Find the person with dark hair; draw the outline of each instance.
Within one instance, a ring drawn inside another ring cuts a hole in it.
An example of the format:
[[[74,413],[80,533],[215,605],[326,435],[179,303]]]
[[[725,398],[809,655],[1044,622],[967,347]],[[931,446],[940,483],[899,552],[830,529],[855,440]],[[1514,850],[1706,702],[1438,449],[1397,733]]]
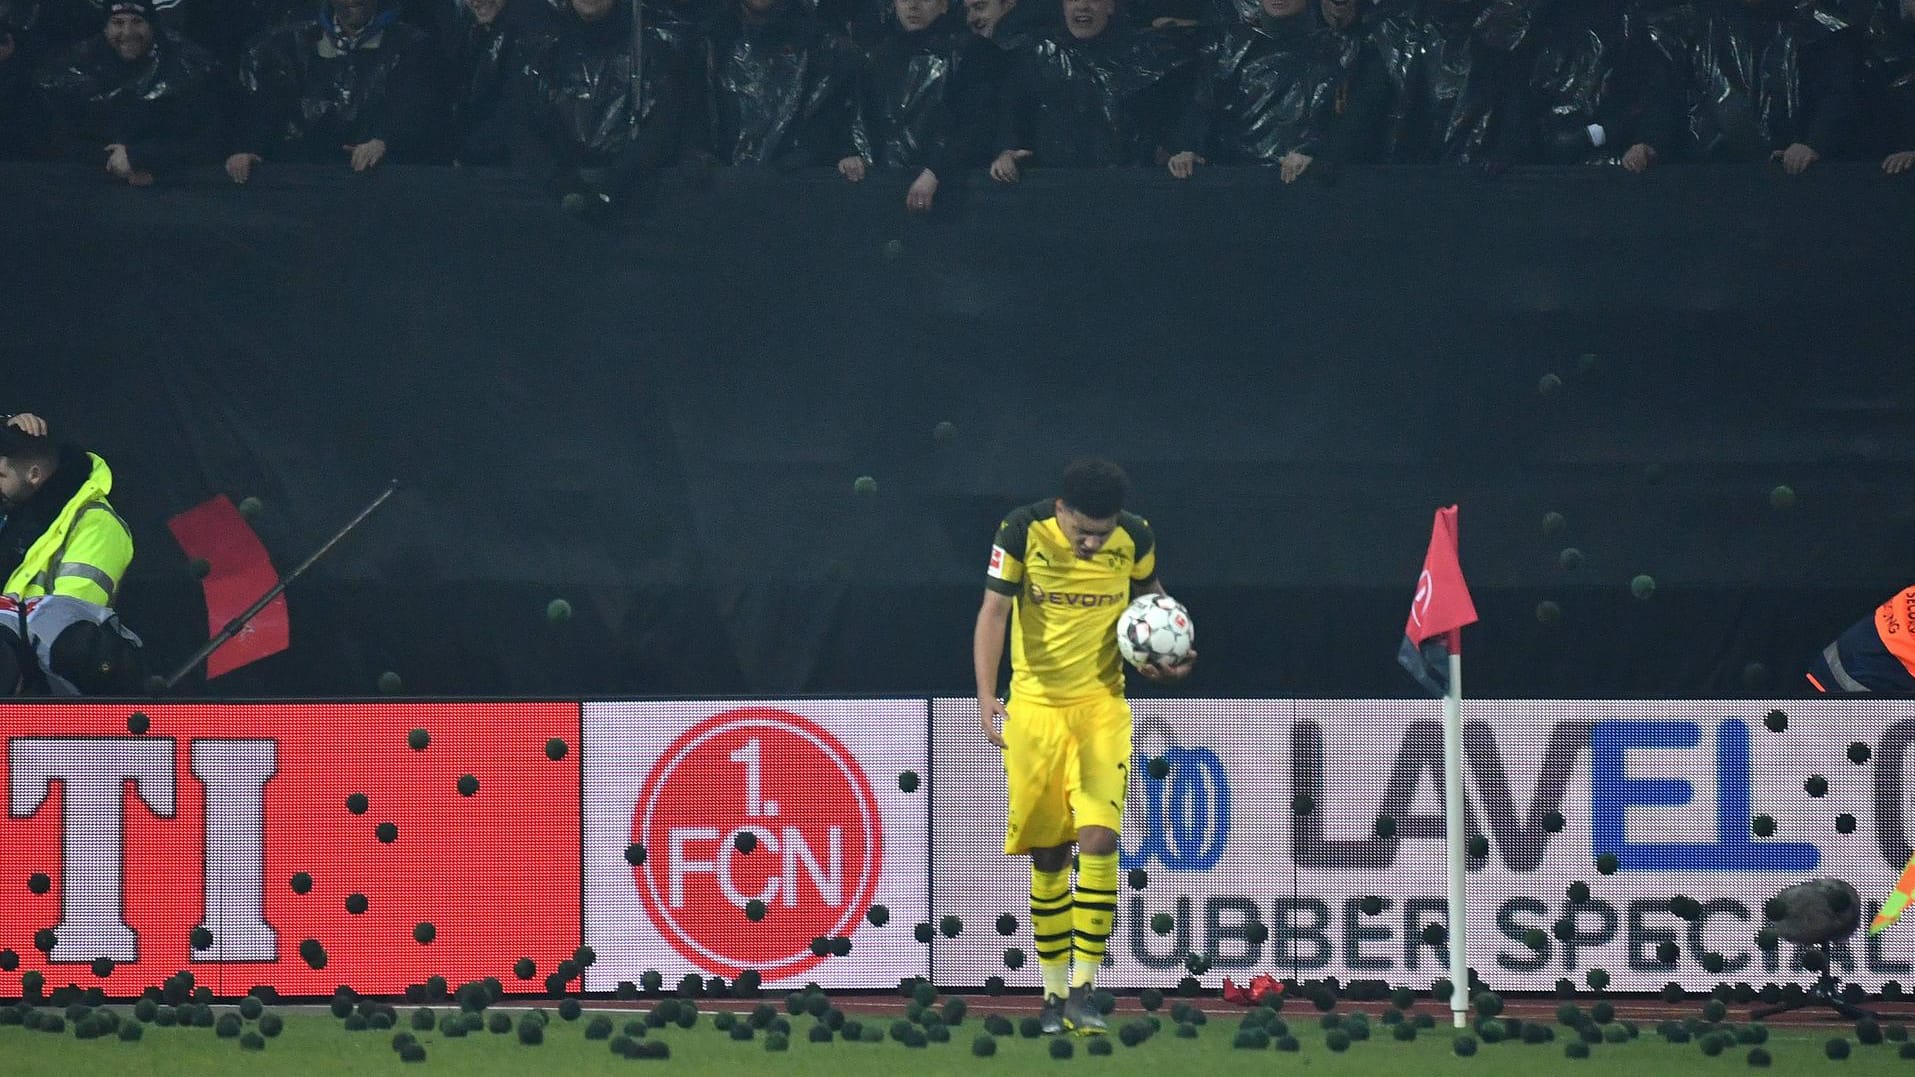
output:
[[[1166,164],[1173,178],[1188,179],[1204,163],[1278,165],[1283,183],[1293,182],[1310,166],[1335,118],[1342,81],[1343,51],[1340,36],[1318,25],[1309,10],[1309,0],[1260,0],[1256,17],[1208,30],[1200,55],[1195,90],[1167,148],[1173,151]]]
[[[850,40],[809,13],[801,0],[731,0],[708,27],[695,87],[701,101],[694,120],[701,125],[702,147],[721,165],[766,165],[786,170],[834,164],[844,156],[850,137],[853,95],[864,60]]]
[[[1118,617],[1136,595],[1166,593],[1158,574],[1154,536],[1145,520],[1125,510],[1130,485],[1122,469],[1109,461],[1084,458],[1066,468],[1058,496],[1013,510],[999,527],[988,563],[983,600],[974,629],[973,650],[980,724],[985,737],[1002,751],[1008,792],[1005,854],[1031,856],[1031,923],[1045,996],[1040,1018],[1044,1032],[1102,1033],[1106,1027],[1090,995],[1112,925],[1117,899],[1118,844],[1131,756],[1131,716],[1116,639]],[[1145,666],[1140,672],[1156,682],[1176,682],[1189,675],[1195,652],[1175,667]],[[997,698],[998,673],[1008,633],[1012,670],[1008,702]],[[1075,892],[1070,881],[1072,845],[1079,856]]]
[[[1881,167],[1886,174],[1899,175],[1915,169],[1915,0],[1878,0],[1869,24],[1864,65],[1868,99],[1875,111],[1868,129],[1877,133],[1880,141],[1866,148],[1885,155]]]
[[[152,0],[111,0],[103,32],[80,43],[42,68],[37,81],[52,118],[54,154],[69,159],[103,164],[108,176],[134,186],[151,186],[156,174],[192,164],[210,164],[218,159],[220,132],[219,68],[212,55],[156,21]]]
[[[103,459],[76,446],[57,443],[48,434],[44,422],[31,415],[14,415],[0,429],[0,582],[0,596],[8,605],[0,625],[0,692],[75,694],[125,693],[139,687],[138,638],[120,624],[112,608],[134,551],[130,531],[105,499],[112,489],[112,474]]]
[[[423,149],[430,138],[436,88],[431,46],[423,31],[399,20],[397,8],[380,9],[380,0],[329,0],[318,18],[267,31],[248,44],[240,66],[241,114],[238,149],[226,159],[226,170],[235,183],[247,183],[254,168],[264,160],[322,163],[344,160],[354,172],[366,172],[389,157],[402,162]]]
[[[1115,18],[1116,0],[1061,0],[1065,26],[1037,39],[1020,51],[1001,94],[998,152],[988,171],[998,182],[1017,183],[1023,167],[1105,167],[1151,163],[1169,124],[1175,119],[1174,100],[1195,58],[1194,38],[1185,30],[1134,30]]]
[[[949,0],[894,0],[895,28],[873,50],[856,94],[851,134],[853,151],[838,162],[838,170],[851,182],[861,182],[868,168],[915,172],[906,196],[907,210],[929,211],[942,178],[987,161],[994,104],[988,74],[999,51],[988,39],[977,37],[949,16]]]
[[[642,57],[635,45],[632,0],[570,0],[556,36],[536,51],[525,67],[521,98],[524,116],[515,152],[518,165],[530,172],[534,180],[559,197],[565,211],[584,218],[603,218],[626,201],[638,180],[676,152],[685,88],[685,42],[681,26],[656,17],[651,4],[644,8]]]

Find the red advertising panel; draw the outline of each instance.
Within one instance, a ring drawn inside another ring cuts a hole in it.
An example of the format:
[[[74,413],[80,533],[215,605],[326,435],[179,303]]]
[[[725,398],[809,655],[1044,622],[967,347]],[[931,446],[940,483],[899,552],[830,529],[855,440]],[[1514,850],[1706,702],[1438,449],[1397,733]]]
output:
[[[326,994],[342,983],[369,993],[396,993],[435,974],[455,985],[487,976],[533,991],[580,943],[580,707],[566,702],[152,705],[138,719],[127,705],[0,705],[8,810],[0,834],[0,963],[45,973],[48,988],[71,983],[126,996],[184,969],[218,993],[236,994],[265,983],[285,994]],[[531,982],[512,974],[521,956],[538,966]]]

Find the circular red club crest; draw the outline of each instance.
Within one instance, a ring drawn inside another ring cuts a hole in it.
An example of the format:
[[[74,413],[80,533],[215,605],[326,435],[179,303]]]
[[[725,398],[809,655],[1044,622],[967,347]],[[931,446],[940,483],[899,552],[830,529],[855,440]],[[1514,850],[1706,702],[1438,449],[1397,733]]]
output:
[[[642,785],[633,821],[633,837],[649,854],[636,873],[641,901],[660,934],[685,960],[710,973],[731,977],[749,967],[769,979],[798,975],[824,960],[810,951],[813,938],[850,935],[876,888],[882,864],[882,814],[862,766],[835,736],[804,717],[775,708],[739,708],[710,717],[683,733],[665,749]],[[750,922],[744,908],[754,899],[766,906],[762,921]]]

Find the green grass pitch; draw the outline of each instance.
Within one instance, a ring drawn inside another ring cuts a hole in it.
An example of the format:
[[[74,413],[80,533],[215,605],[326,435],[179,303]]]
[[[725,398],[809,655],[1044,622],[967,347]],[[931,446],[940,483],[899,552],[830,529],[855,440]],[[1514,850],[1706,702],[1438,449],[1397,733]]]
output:
[[[407,1022],[385,1031],[348,1031],[329,1015],[283,1011],[284,1031],[255,1051],[210,1029],[148,1026],[139,1042],[75,1038],[70,1025],[63,1034],[0,1026],[0,1056],[7,1074],[128,1076],[169,1075],[415,1074],[435,1071],[469,1077],[542,1073],[778,1074],[793,1077],[974,1077],[1092,1071],[1117,1077],[1228,1077],[1287,1070],[1317,1077],[1468,1074],[1472,1077],[1536,1077],[1550,1073],[1610,1077],[1808,1072],[1855,1075],[1915,1071],[1915,1060],[1901,1059],[1898,1044],[1861,1045],[1845,1023],[1818,1030],[1774,1028],[1764,1048],[1773,1058],[1766,1070],[1749,1065],[1749,1046],[1732,1046],[1711,1057],[1694,1044],[1670,1045],[1647,1029],[1636,1042],[1595,1046],[1587,1060],[1565,1057],[1565,1036],[1547,1044],[1485,1043],[1473,1057],[1457,1057],[1448,1028],[1423,1031],[1414,1042],[1396,1042],[1385,1033],[1333,1053],[1315,1021],[1293,1023],[1299,1052],[1233,1048],[1238,1021],[1227,1017],[1204,1025],[1195,1038],[1179,1038],[1171,1024],[1135,1048],[1111,1038],[1112,1054],[1092,1056],[1085,1038],[1073,1038],[1071,1058],[1055,1059],[1048,1039],[999,1036],[994,1057],[973,1057],[973,1041],[984,1033],[982,1006],[951,1030],[951,1041],[914,1049],[888,1039],[882,1043],[808,1042],[809,1017],[793,1018],[789,1050],[767,1052],[763,1033],[742,1042],[715,1028],[712,1013],[701,1013],[694,1028],[651,1029],[646,1038],[670,1044],[669,1059],[627,1059],[585,1034],[593,1010],[571,1023],[552,1016],[540,1046],[523,1046],[515,1032],[448,1038],[436,1031],[412,1032],[427,1054],[421,1062],[403,1062],[391,1043]],[[1844,1035],[1854,1050],[1842,1062],[1827,1058],[1825,1043]],[[886,1028],[902,1011],[860,1018]],[[620,1027],[633,1013],[609,1014]],[[1116,1022],[1136,1016],[1119,1011]]]

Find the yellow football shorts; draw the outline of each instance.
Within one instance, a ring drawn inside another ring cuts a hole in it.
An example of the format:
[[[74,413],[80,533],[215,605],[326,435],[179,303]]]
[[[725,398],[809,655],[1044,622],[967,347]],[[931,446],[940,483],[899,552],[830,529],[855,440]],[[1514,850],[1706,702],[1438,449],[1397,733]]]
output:
[[[1005,853],[1015,855],[1074,842],[1081,826],[1099,826],[1118,831],[1123,815],[1131,753],[1132,717],[1128,702],[1123,697],[1104,697],[1062,706],[1010,699],[1002,732],[1006,747],[1002,754],[1006,773],[1008,800]]]

